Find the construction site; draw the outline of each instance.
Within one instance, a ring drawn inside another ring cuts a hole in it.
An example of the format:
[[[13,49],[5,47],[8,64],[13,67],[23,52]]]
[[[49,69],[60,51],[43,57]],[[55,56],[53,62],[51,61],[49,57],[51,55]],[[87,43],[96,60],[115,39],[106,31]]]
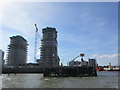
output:
[[[7,64],[10,66],[16,66],[21,65],[26,63],[27,59],[27,45],[28,45],[26,40],[21,36],[17,36],[19,35],[11,37],[10,38],[10,45],[8,45],[8,51]]]
[[[95,68],[96,66],[96,60],[94,59],[90,59],[87,61],[83,60],[84,54],[82,53],[69,62],[68,61],[69,65],[68,66],[64,66],[61,64],[60,66],[60,58],[58,54],[58,47],[57,36],[57,32],[56,28],[47,27],[42,29],[42,33],[43,35],[41,40],[40,51],[40,58],[38,59],[36,59],[37,47],[37,39],[39,34],[38,31],[37,25],[35,23],[35,41],[34,46],[34,61],[37,63],[27,63],[27,51],[28,41],[21,36],[17,35],[17,36],[10,37],[10,45],[8,45],[8,53],[7,62],[6,66],[2,68],[2,72],[3,74],[18,73],[43,73],[43,76],[46,77],[73,77],[90,76],[97,76],[97,73]],[[81,61],[74,61],[79,57],[81,57]]]

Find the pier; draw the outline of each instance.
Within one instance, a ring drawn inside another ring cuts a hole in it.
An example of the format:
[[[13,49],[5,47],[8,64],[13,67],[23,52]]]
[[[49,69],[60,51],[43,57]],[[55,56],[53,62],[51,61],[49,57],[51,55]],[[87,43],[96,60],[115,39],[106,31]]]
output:
[[[2,68],[2,74],[29,74],[33,73],[31,74],[39,73],[43,74],[44,77],[77,77],[92,76],[97,76],[97,73],[95,68],[93,67],[74,67],[68,66],[64,66],[62,67],[58,67],[44,68],[45,69],[41,68]]]
[[[30,74],[33,73],[31,74],[39,73],[43,73],[43,69],[41,68],[2,68],[2,74],[16,74],[14,73],[19,74]]]
[[[77,77],[92,76],[97,76],[97,73],[95,68],[93,67],[75,67],[66,66],[62,67],[57,67],[45,68],[43,74],[44,77]]]

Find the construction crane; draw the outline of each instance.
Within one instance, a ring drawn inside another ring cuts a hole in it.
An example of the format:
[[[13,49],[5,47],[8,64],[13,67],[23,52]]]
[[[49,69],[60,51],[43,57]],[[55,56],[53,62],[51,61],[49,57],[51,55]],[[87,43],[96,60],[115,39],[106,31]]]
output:
[[[36,62],[36,58],[37,50],[37,39],[38,29],[36,23],[35,25],[36,30],[35,33],[35,40],[34,53],[34,62]]]
[[[72,64],[74,61],[75,60],[79,57],[81,56],[81,58],[82,56],[81,61],[85,61],[83,60],[84,54],[85,53],[81,53],[81,54],[74,58],[69,62],[69,66],[71,62]]]
[[[72,61],[76,60],[79,56],[79,55],[72,60],[70,61]]]
[[[68,63],[70,67],[74,62],[74,60],[76,60],[79,56],[78,54],[78,56],[74,58],[69,62]]]

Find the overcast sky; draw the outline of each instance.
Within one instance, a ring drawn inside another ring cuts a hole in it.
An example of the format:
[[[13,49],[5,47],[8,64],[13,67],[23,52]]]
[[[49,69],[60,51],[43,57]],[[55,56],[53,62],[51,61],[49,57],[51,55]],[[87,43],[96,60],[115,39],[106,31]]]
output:
[[[110,62],[111,62],[113,66],[118,64],[117,60],[118,54],[118,3],[116,2],[111,2],[104,3],[96,2],[85,2],[87,3],[79,2],[52,2],[48,3],[48,2],[44,3],[40,2],[21,2],[15,3],[5,3],[2,7],[2,18],[0,18],[0,20],[2,24],[2,34],[2,40],[0,40],[0,43],[2,43],[1,49],[6,53],[7,51],[7,44],[8,46],[10,41],[9,37],[17,35],[21,35],[22,36],[27,40],[29,45],[28,48],[28,62],[34,62],[34,47],[35,29],[34,24],[36,23],[38,27],[39,31],[40,37],[38,40],[38,51],[37,58],[39,58],[39,51],[40,41],[42,37],[42,28],[49,27],[55,27],[58,32],[58,52],[61,62],[65,65],[66,65],[68,61],[72,59],[81,53],[85,53],[85,55],[84,59],[86,60],[89,58],[96,58],[97,61],[99,65],[106,65]],[[5,54],[5,58],[6,60],[6,56]]]

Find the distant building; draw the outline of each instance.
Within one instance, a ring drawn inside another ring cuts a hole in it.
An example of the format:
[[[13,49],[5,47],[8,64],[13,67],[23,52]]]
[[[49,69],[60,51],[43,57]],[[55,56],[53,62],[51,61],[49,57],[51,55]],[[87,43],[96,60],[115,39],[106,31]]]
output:
[[[57,40],[57,32],[55,28],[51,28],[47,27],[47,28],[42,29],[43,37],[41,41],[41,48],[40,46],[41,52],[40,59],[38,61],[41,66],[46,67],[55,67],[59,66],[59,61],[60,61],[57,51],[58,51],[57,48],[57,43],[58,45]]]
[[[3,52],[0,48],[0,63],[4,64],[5,60],[4,59],[4,50]]]
[[[10,37],[10,45],[8,45],[8,51],[7,64],[12,66],[17,65],[25,64],[27,61],[27,46],[28,44],[26,40],[21,36],[17,35],[17,36]]]

